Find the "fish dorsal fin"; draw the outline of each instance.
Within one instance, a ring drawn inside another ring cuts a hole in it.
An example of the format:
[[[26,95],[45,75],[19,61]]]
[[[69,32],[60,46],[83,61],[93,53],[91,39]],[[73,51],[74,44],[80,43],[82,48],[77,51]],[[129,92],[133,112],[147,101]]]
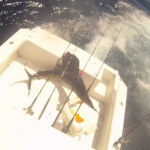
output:
[[[65,53],[65,54],[62,58],[62,68],[65,68],[67,64],[69,66],[67,67],[67,71],[65,72],[70,72],[76,76],[80,75],[79,74],[79,60],[75,55],[70,53],[71,52],[69,52]],[[68,64],[68,62],[70,59],[70,63]]]

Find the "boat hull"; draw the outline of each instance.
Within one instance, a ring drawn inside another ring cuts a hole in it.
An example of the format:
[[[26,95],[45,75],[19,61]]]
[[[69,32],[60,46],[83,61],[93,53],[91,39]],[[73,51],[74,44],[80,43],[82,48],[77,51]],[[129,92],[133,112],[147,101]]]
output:
[[[96,130],[88,135],[83,134],[77,144],[74,138],[69,137],[63,133],[55,130],[61,130],[63,125],[64,124],[58,122],[54,129],[50,127],[59,111],[61,106],[64,102],[71,90],[69,86],[64,82],[60,82],[60,84],[55,91],[46,109],[42,118],[38,121],[39,115],[49,96],[53,90],[57,83],[57,81],[53,80],[46,85],[37,101],[32,108],[34,113],[33,115],[26,114],[25,108],[30,106],[45,81],[44,79],[33,81],[31,89],[32,91],[30,96],[28,97],[26,82],[28,78],[24,70],[24,64],[28,61],[27,68],[31,74],[41,70],[49,70],[53,69],[57,61],[62,55],[66,49],[70,52],[76,50],[75,54],[80,61],[80,71],[84,68],[90,56],[91,55],[72,44],[39,28],[32,29],[34,30],[22,29],[20,30],[3,44],[0,49],[0,90],[2,94],[0,94],[0,100],[1,106],[4,106],[0,111],[7,114],[5,119],[1,114],[0,118],[2,122],[0,132],[4,133],[0,135],[3,140],[1,140],[0,149],[5,149],[1,146],[6,146],[10,143],[14,144],[16,140],[23,139],[24,143],[23,145],[29,145],[30,139],[32,139],[32,147],[28,146],[27,150],[42,144],[36,140],[43,139],[51,139],[54,135],[59,138],[57,142],[64,138],[66,141],[62,140],[59,144],[63,147],[68,146],[68,140],[73,140],[72,144],[74,148],[78,149],[83,148],[86,144],[86,149],[107,150],[114,149],[113,145],[122,135],[126,103],[127,87],[121,79],[117,71],[104,64],[93,85],[89,93],[90,98],[92,101],[94,106],[100,113],[104,119],[103,121],[95,112],[88,113],[88,109],[83,105],[84,112],[92,123],[97,126]],[[92,56],[82,75],[86,87],[88,88],[103,63],[94,57]],[[17,137],[7,139],[7,145],[6,143],[5,136],[11,134],[13,130],[17,130],[20,127]],[[70,100],[76,99],[76,94],[74,93],[70,95]],[[45,143],[50,150],[51,144],[48,144],[49,140]],[[23,82],[12,85],[10,84],[23,80]],[[9,118],[13,118],[11,123],[8,122]],[[35,133],[39,138],[34,139]],[[45,135],[46,129],[49,135]],[[65,150],[70,149],[70,147],[66,147]],[[24,133],[21,136],[19,133],[20,132]],[[18,146],[18,150],[23,148]],[[30,132],[30,138],[27,138]],[[74,146],[79,144],[78,148]],[[43,128],[43,133],[40,132]],[[6,110],[2,109],[6,107]],[[39,125],[41,128],[39,131]],[[30,128],[31,132],[28,130]]]

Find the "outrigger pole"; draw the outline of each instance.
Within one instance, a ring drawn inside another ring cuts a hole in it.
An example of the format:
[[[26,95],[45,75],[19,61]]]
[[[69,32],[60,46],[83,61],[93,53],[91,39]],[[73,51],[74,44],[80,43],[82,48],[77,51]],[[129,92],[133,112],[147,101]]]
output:
[[[74,85],[71,91],[65,101],[63,105],[55,119],[52,125],[51,125],[53,128],[57,120],[62,112],[65,105],[67,103],[70,96],[73,91],[77,85],[79,81],[79,76],[75,85]],[[81,74],[81,76],[83,72],[91,58],[96,49],[104,34],[110,23],[111,22],[109,22],[102,34],[99,40],[98,41],[98,42],[92,52],[89,58],[82,71]]]
[[[122,32],[123,25],[124,27],[125,22],[124,22],[120,30],[119,31],[117,36],[109,51],[104,60],[103,63],[100,68],[95,77],[93,81],[89,87],[87,93],[88,93],[92,86],[95,81],[95,79],[96,79],[98,75],[101,70],[101,69],[103,66],[105,62],[107,57],[112,49],[115,43],[118,38],[118,35],[119,37],[121,30]],[[63,128],[62,131],[62,132],[67,133],[67,132],[69,129],[75,117],[83,103],[85,101],[81,101],[83,102],[81,103],[73,117],[69,123],[68,126]],[[98,113],[101,117],[103,119],[104,121],[104,119],[99,113],[98,111]]]

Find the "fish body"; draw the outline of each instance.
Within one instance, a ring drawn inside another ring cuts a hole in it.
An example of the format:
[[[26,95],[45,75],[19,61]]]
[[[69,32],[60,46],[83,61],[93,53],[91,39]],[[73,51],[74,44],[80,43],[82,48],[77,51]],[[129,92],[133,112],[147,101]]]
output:
[[[29,94],[31,89],[31,84],[32,80],[36,79],[40,79],[51,76],[50,77],[50,79],[53,78],[57,79],[61,77],[61,81],[62,80],[68,84],[71,88],[74,88],[74,91],[78,97],[90,107],[95,110],[94,106],[93,106],[92,102],[89,97],[83,80],[81,76],[79,76],[79,61],[77,57],[75,55],[71,54],[68,52],[62,57],[62,61],[61,64],[57,64],[55,68],[51,70],[45,71],[40,71],[32,75],[25,69],[26,72],[29,78],[28,83],[28,88]],[[67,64],[68,64],[68,60],[69,60],[72,55],[72,58],[68,66],[66,67]],[[65,68],[66,68],[65,72],[62,76],[62,74]]]
[[[68,84],[71,88],[74,88],[74,91],[79,98],[84,102],[90,106],[90,107],[94,109],[94,107],[87,93],[87,92],[83,79],[79,76],[74,76],[73,74],[69,73],[66,72],[61,78],[61,80],[62,80]],[[40,71],[33,75],[32,75],[25,69],[26,72],[29,78],[28,83],[28,88],[29,94],[31,89],[31,84],[33,80],[38,79],[42,79],[47,77],[47,79],[50,75],[50,79],[59,79],[62,73],[62,71],[60,71],[60,70],[56,68],[56,69],[51,70],[47,71]]]

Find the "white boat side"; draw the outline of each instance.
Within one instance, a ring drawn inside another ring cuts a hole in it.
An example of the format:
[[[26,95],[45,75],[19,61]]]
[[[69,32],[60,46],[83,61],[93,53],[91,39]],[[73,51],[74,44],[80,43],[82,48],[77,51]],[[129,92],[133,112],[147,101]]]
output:
[[[56,129],[50,126],[52,122],[58,113],[55,109],[56,103],[54,99],[64,101],[70,91],[69,87],[68,87],[62,83],[62,86],[65,92],[63,93],[61,88],[57,88],[57,90],[52,98],[52,108],[49,103],[49,109],[52,109],[49,121],[46,121],[49,111],[47,108],[42,119],[38,121],[39,114],[48,96],[55,86],[55,83],[49,83],[44,89],[37,103],[33,109],[35,113],[33,116],[28,116],[22,108],[27,106],[31,103],[38,91],[42,86],[45,80],[38,81],[34,81],[32,85],[32,93],[29,98],[27,95],[27,88],[22,84],[17,84],[10,86],[14,82],[27,79],[27,76],[24,70],[24,64],[28,61],[27,67],[30,72],[33,73],[40,70],[50,70],[55,66],[56,62],[67,48],[69,45],[68,51],[74,50],[76,46],[62,39],[39,28],[32,29],[34,30],[25,29],[21,29],[4,43],[0,48],[0,123],[0,149],[7,150],[16,149],[14,150],[48,149],[52,148],[58,150],[62,148],[66,150],[75,149],[90,150],[94,149],[99,150],[114,150],[113,144],[122,136],[126,103],[127,87],[121,79],[118,72],[105,64],[103,65],[101,70],[89,93],[89,95],[94,105],[100,112],[104,119],[104,121],[96,114],[90,114],[84,111],[94,123],[97,127],[97,130],[88,135],[81,136],[81,140],[77,141],[73,138],[59,131],[57,131],[59,127]],[[90,85],[96,74],[103,63],[93,56],[92,57],[85,69],[82,77],[87,88]],[[82,71],[90,56],[91,55],[79,48],[78,47],[74,54],[80,59],[80,68]],[[75,97],[72,94],[70,99]]]

